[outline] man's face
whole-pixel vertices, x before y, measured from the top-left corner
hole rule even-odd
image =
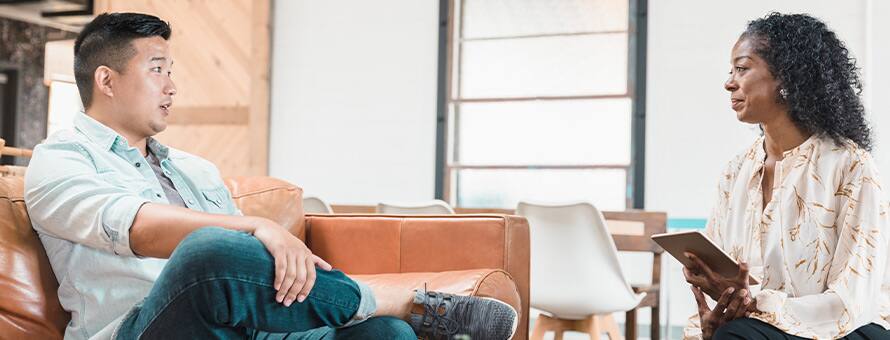
[[[116,120],[117,125],[127,130],[129,134],[139,138],[143,138],[155,135],[165,130],[167,123],[166,118],[169,114],[176,88],[171,78],[172,60],[169,49],[169,42],[158,36],[154,37],[136,39],[131,42],[131,46],[135,49],[136,53],[125,65],[121,72],[117,72],[113,87],[115,113],[112,119]]]

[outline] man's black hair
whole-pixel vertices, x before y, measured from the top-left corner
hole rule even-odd
[[[94,73],[98,67],[103,65],[121,73],[136,51],[130,42],[136,39],[158,36],[168,41],[171,34],[171,29],[169,24],[155,16],[138,13],[102,13],[84,27],[75,41],[74,50],[74,72],[76,83],[85,109],[90,106],[94,82]]]

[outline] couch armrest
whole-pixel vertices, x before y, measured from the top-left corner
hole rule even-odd
[[[486,268],[504,270],[512,277],[518,289],[522,304],[522,321],[519,326],[521,331],[528,328],[530,251],[528,222],[523,217],[502,215],[392,215],[358,214],[311,215],[306,216],[306,240],[312,251],[339,269],[349,274],[368,274],[451,271]]]
[[[522,311],[522,302],[515,284],[511,276],[501,269],[474,269],[470,270],[429,273],[406,273],[355,275],[349,275],[354,279],[368,285],[376,293],[393,294],[384,296],[376,295],[378,308],[397,310],[413,299],[414,295],[405,293],[424,288],[434,291],[465,296],[471,296],[497,299],[510,305],[517,311]],[[517,336],[513,336],[515,340],[525,339],[518,328]]]
[[[247,216],[258,216],[268,218],[282,225],[301,240],[305,240],[304,219],[302,201],[302,189],[283,180],[264,176],[227,177],[224,181],[228,188],[237,207]]]

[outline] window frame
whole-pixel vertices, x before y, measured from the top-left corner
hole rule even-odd
[[[626,207],[640,210],[644,207],[645,179],[645,118],[646,74],[647,0],[628,0],[628,52],[627,89],[624,94],[558,96],[470,98],[452,97],[452,93],[459,92],[459,85],[455,80],[460,73],[462,53],[455,50],[455,44],[464,41],[490,40],[490,38],[463,38],[454,36],[455,26],[460,24],[464,13],[455,13],[455,1],[462,3],[466,0],[439,0],[439,38],[438,61],[436,161],[435,170],[435,198],[456,203],[456,197],[450,197],[457,191],[456,172],[466,169],[506,170],[517,169],[556,170],[567,169],[578,170],[621,169],[625,170],[627,180]],[[460,119],[460,104],[468,103],[602,99],[629,98],[631,102],[631,155],[629,164],[582,164],[564,165],[542,164],[502,165],[493,164],[479,165],[460,164],[449,160],[458,160],[459,140],[455,132]],[[576,32],[553,34],[522,35],[498,39],[516,39],[523,38],[617,33],[618,31]],[[453,105],[453,116],[449,115]]]

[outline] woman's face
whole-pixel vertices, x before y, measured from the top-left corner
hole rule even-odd
[[[758,124],[768,122],[777,117],[787,113],[787,106],[777,102],[779,88],[779,84],[770,71],[766,61],[755,53],[755,42],[748,38],[741,38],[732,48],[730,77],[724,85],[725,89],[730,92],[732,109],[737,113],[737,118],[742,122]]]

